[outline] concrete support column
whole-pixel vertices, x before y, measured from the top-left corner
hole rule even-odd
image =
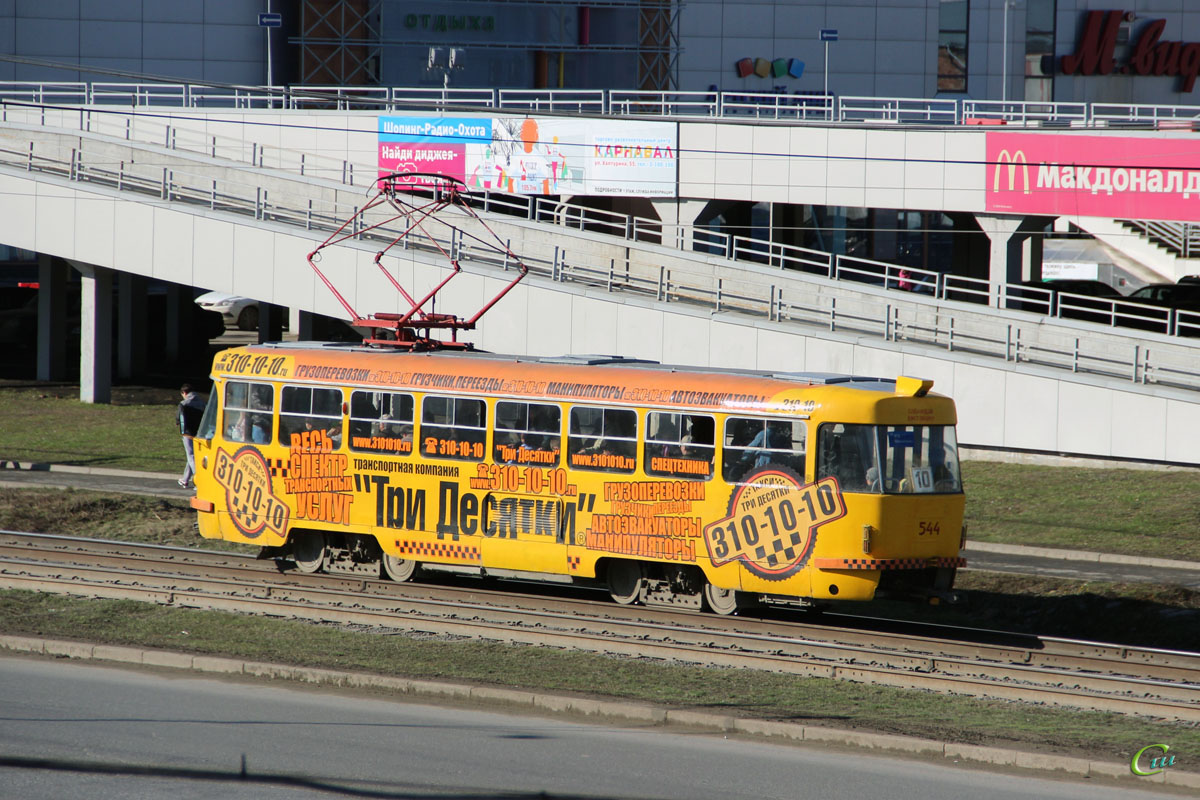
[[[68,265],[60,259],[44,254],[38,254],[38,278],[39,282],[37,328],[37,380],[42,381],[62,381],[67,375],[66,364],[67,295]]]
[[[317,316],[313,313],[293,308],[291,324],[293,330],[297,331],[299,341],[313,341],[317,338],[315,335],[315,327],[314,323]]]
[[[167,288],[165,316],[165,331],[160,332],[164,337],[164,354],[168,362],[177,363],[182,360],[193,333],[193,326],[195,322],[193,287],[170,283]]]
[[[145,277],[121,271],[118,275],[117,336],[117,374],[121,379],[145,373],[147,362],[147,281]]]
[[[260,302],[259,307],[258,332],[258,343],[282,341],[283,336],[283,321],[288,311],[286,307]]]
[[[651,203],[663,224],[664,230],[663,244],[678,249],[691,249],[692,238],[690,228],[705,209],[708,201],[701,200],[675,199],[673,200],[652,200]]]
[[[112,347],[113,271],[103,267],[73,262],[73,266],[81,273],[80,370],[80,400],[87,403],[108,403],[111,399],[112,375]]]
[[[1048,217],[1035,216],[975,214],[976,220],[990,241],[988,278],[990,286],[989,305],[997,305],[1002,294],[1002,284],[1018,283],[1035,275],[1041,277],[1041,237],[1036,237],[1038,241],[1036,247],[1024,247],[1022,243],[1034,233],[1043,229],[1051,221]],[[1036,266],[1032,266],[1032,259],[1036,255]]]

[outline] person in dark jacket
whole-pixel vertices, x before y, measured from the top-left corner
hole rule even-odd
[[[177,482],[183,488],[190,488],[195,471],[195,464],[193,446],[193,437],[197,434],[206,404],[204,397],[195,391],[191,384],[185,382],[181,387],[180,392],[182,399],[178,407],[178,420],[186,457],[186,462],[182,477]]]

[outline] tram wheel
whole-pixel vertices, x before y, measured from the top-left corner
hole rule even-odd
[[[292,556],[300,572],[307,573],[316,573],[322,570],[325,562],[325,554],[326,546],[324,534],[309,531],[295,533],[293,537]]]
[[[413,578],[419,566],[418,561],[400,558],[384,552],[382,560],[384,576],[395,582],[406,582]]]
[[[638,562],[621,560],[613,563],[607,569],[607,580],[610,594],[617,603],[624,605],[634,604],[639,598],[644,580],[644,571],[642,565]]]
[[[730,615],[736,612],[741,606],[737,590],[719,588],[706,582],[704,587],[703,594],[706,607],[715,614],[722,615]]]

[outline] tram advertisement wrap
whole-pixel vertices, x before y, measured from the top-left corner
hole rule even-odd
[[[675,126],[659,122],[605,120],[576,120],[536,117],[380,117],[378,125],[378,165],[380,177],[399,172],[418,172],[442,175],[464,181],[470,188],[530,195],[573,194],[643,196],[674,196],[676,185],[677,138]],[[430,185],[429,179],[414,178],[412,185]]]
[[[727,516],[704,527],[703,536],[712,564],[717,567],[739,559],[749,572],[769,580],[782,580],[801,570],[812,551],[818,527],[845,516],[846,509],[836,478],[827,478],[807,486],[792,472],[779,469],[766,469],[751,476],[748,483],[738,486],[731,495]]]
[[[265,459],[257,449],[247,446],[240,449],[232,456],[223,448],[218,448],[213,473],[218,484],[224,488],[230,518],[239,531],[248,538],[257,538],[266,530],[281,537],[286,533],[289,517],[288,507],[282,499],[274,494],[271,487],[270,473]]]

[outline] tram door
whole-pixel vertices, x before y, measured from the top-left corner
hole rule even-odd
[[[497,401],[488,489],[481,499],[480,529],[483,562],[492,568],[557,573],[566,573],[566,549],[562,540],[564,504],[555,481],[562,477],[561,410],[557,405],[514,401]]]

